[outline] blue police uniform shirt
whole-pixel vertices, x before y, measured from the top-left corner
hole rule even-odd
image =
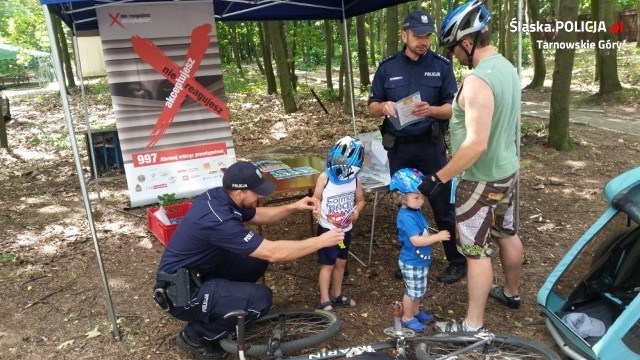
[[[429,50],[415,61],[406,56],[403,50],[381,61],[372,81],[372,92],[367,104],[374,102],[398,101],[416,92],[420,92],[421,100],[427,102],[431,105],[438,106],[452,102],[457,91],[456,81],[451,62],[441,55]],[[423,121],[418,121],[408,125],[402,129],[396,129],[386,117],[383,124],[386,131],[399,136],[420,135],[429,131],[432,123],[439,120],[432,118],[427,118]]]
[[[256,208],[243,209],[237,206],[222,187],[216,187],[208,190],[195,199],[186,215],[181,221],[169,242],[161,258],[158,270],[174,274],[178,268],[185,268],[200,272],[204,278],[210,277],[219,278],[235,281],[256,281],[264,272],[268,265],[267,261],[248,256],[256,250],[263,240],[262,236],[251,231],[245,227],[244,222],[251,220],[256,214]]]
[[[411,243],[410,238],[416,235],[420,235],[427,234],[428,224],[420,209],[412,209],[404,206],[399,209],[397,216],[398,240],[402,247],[398,259],[407,265],[416,266],[429,266],[431,262],[431,245],[427,246],[422,246],[416,247]]]

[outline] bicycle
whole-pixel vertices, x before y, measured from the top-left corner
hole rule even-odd
[[[476,333],[440,333],[428,336],[418,336],[414,331],[401,327],[402,305],[399,301],[393,304],[394,326],[383,330],[384,334],[392,338],[386,341],[370,344],[366,344],[299,355],[291,355],[296,352],[315,346],[328,339],[338,332],[341,322],[337,316],[333,313],[317,309],[294,309],[273,312],[258,320],[245,329],[243,311],[230,312],[225,317],[238,317],[237,332],[221,340],[220,344],[225,351],[238,355],[240,360],[244,360],[249,356],[272,360],[321,360],[344,357],[350,354],[365,354],[390,349],[394,355],[389,354],[388,359],[407,360],[411,355],[419,360],[472,359],[537,359],[560,360],[559,355],[545,345],[523,338],[486,332]]]

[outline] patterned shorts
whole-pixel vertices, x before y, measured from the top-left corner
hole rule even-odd
[[[401,261],[398,261],[399,267],[402,273],[405,286],[405,294],[412,300],[420,300],[424,295],[426,293],[427,285],[428,266],[415,266],[407,265]]]
[[[492,182],[480,182],[461,180],[456,188],[456,202],[455,206],[458,234],[458,251],[469,258],[481,258],[490,256],[492,252],[489,234],[499,238],[515,235],[517,231],[514,221],[514,192],[516,180],[516,173],[507,178]]]

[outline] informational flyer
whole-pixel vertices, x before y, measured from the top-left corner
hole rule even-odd
[[[412,114],[411,112],[417,104],[421,102],[421,97],[419,91],[396,102],[396,110],[398,117],[396,118],[391,117],[390,119],[393,124],[397,129],[401,129],[407,125],[423,118]]]
[[[213,5],[210,0],[200,1],[174,2],[115,3],[98,7],[96,11],[106,67],[128,186],[131,206],[141,206],[158,202],[158,196],[174,193],[177,198],[193,196],[221,184],[222,169],[236,162],[221,68]]]

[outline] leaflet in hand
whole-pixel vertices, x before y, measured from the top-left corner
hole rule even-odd
[[[394,126],[398,129],[404,128],[407,125],[419,120],[423,120],[424,118],[419,116],[413,115],[411,112],[416,105],[421,102],[420,92],[417,92],[396,102],[396,107],[397,117],[389,117],[389,119]]]

